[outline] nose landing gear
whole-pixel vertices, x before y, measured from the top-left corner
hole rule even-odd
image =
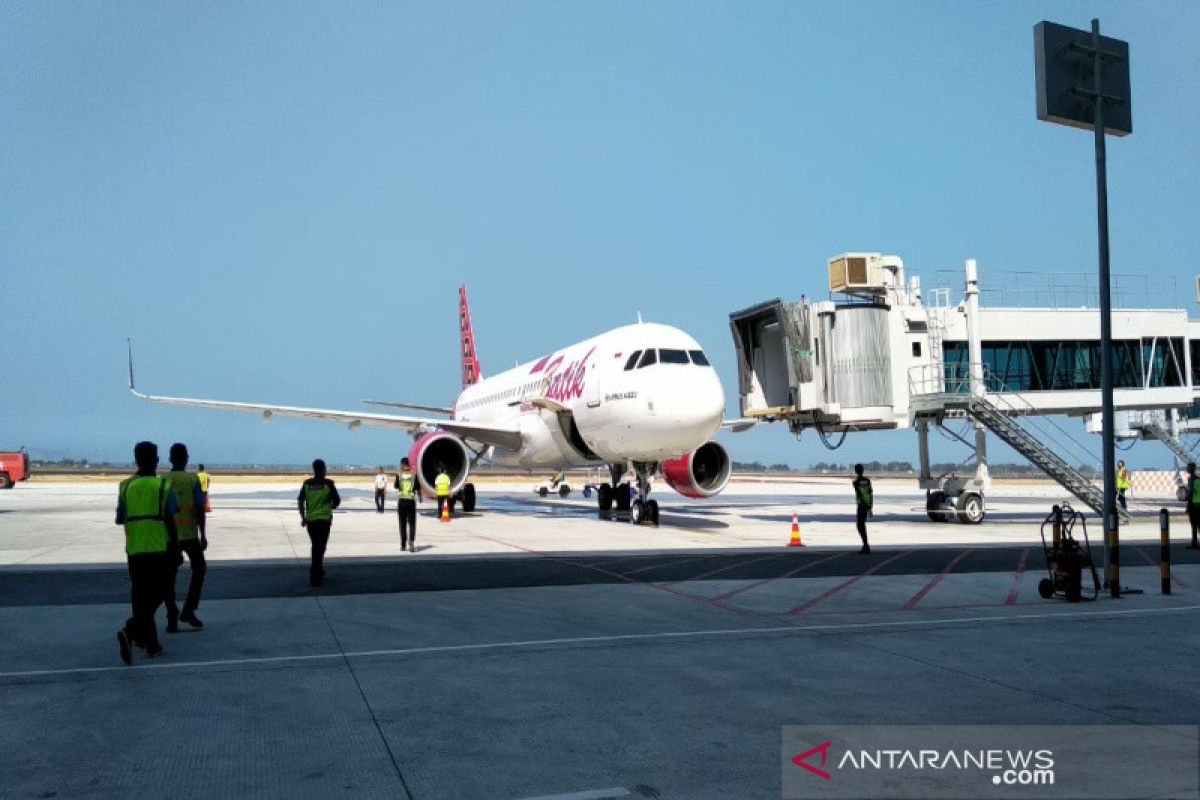
[[[630,520],[633,524],[648,524],[657,525],[659,520],[659,507],[656,500],[647,498],[651,489],[650,477],[658,467],[658,463],[646,462],[633,462],[637,487],[637,497],[633,499],[630,485],[621,481],[625,471],[625,464],[610,464],[612,483],[601,483],[597,489],[597,503],[600,513],[606,514],[614,510],[621,512],[628,512]]]

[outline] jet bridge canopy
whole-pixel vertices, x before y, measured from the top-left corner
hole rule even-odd
[[[811,316],[810,305],[804,300],[797,303],[789,303],[777,298],[729,315],[736,350],[742,415],[748,417],[778,417],[793,414],[802,406],[799,395],[802,385],[812,383],[815,358],[810,322]]]

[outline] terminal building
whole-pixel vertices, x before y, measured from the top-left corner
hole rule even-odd
[[[1096,307],[1055,302],[1043,307],[981,306],[977,263],[967,260],[962,300],[952,306],[948,289],[935,289],[925,299],[918,276],[907,277],[901,258],[875,253],[847,253],[828,261],[831,300],[788,302],[777,298],[729,315],[737,357],[741,411],[745,417],[784,423],[797,436],[810,427],[831,447],[849,431],[917,429],[921,485],[926,491],[930,519],[976,523],[984,518],[989,485],[985,431],[999,437],[1099,514],[1103,499],[1094,474],[1084,467],[1096,457],[1052,418],[1058,414],[1083,418],[1086,431],[1100,431],[1100,315]],[[1118,410],[1117,436],[1163,440],[1179,460],[1191,457],[1178,438],[1181,433],[1200,429],[1195,403],[1200,386],[1200,320],[1191,320],[1184,309],[1114,308],[1112,315],[1114,407]],[[971,466],[938,476],[931,473],[928,440],[932,426],[971,449]],[[965,436],[946,422],[963,419],[971,428]]]

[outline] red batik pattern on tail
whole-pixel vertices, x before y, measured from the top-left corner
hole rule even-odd
[[[465,285],[460,285],[459,290],[459,303],[462,364],[462,389],[478,382],[481,378],[479,362],[477,357]]]

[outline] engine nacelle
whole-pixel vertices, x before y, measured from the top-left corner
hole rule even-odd
[[[715,441],[710,441],[679,458],[661,462],[661,471],[667,483],[677,492],[684,496],[692,498],[705,498],[714,496],[724,490],[730,478],[732,463],[724,447]]]
[[[467,481],[470,465],[470,452],[460,438],[448,432],[440,431],[423,435],[415,441],[408,455],[410,463],[417,475],[419,486],[423,496],[432,497],[436,496],[435,483],[439,465],[443,465],[451,479],[451,495],[457,494]]]

